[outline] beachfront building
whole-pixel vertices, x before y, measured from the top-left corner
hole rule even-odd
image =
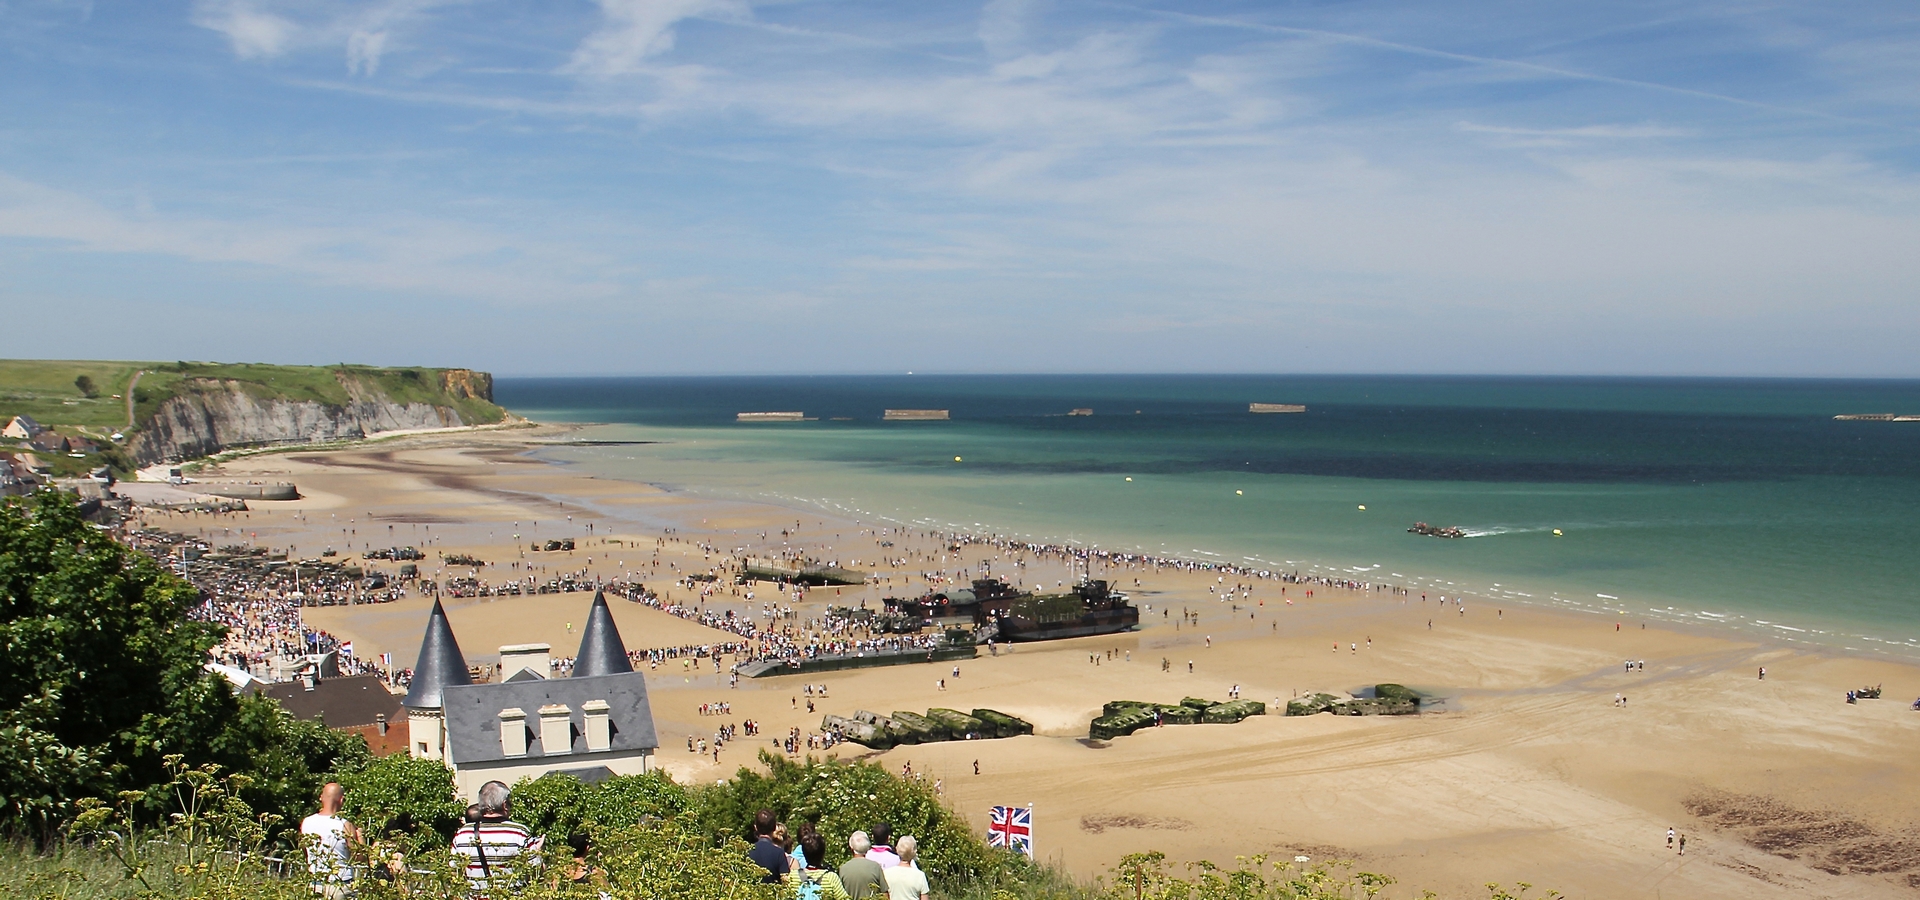
[[[588,781],[645,772],[658,745],[643,673],[634,671],[603,594],[596,592],[570,678],[552,677],[548,644],[523,644],[504,647],[492,682],[475,683],[439,602],[434,603],[406,699],[411,755],[440,760],[454,770],[459,795],[470,798],[488,780],[512,783],[521,778],[566,771]]]
[[[27,440],[36,436],[46,429],[31,417],[26,415],[16,415],[10,419],[4,429],[0,429],[0,436],[21,440]]]
[[[318,666],[310,667],[293,680],[268,684],[256,682],[261,693],[278,701],[287,712],[298,719],[319,721],[332,730],[362,735],[374,756],[384,756],[409,750],[408,719],[401,714],[401,702],[386,688],[383,677],[373,674],[338,677],[320,677]],[[233,672],[242,677],[250,677],[247,673],[221,667],[230,679],[238,681]]]

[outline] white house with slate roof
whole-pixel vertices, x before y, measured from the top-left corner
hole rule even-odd
[[[487,780],[514,781],[557,771],[572,773],[588,781],[646,772],[658,744],[643,673],[634,671],[603,595],[596,592],[570,678],[550,678],[547,645],[519,645],[501,648],[500,682],[474,684],[440,604],[433,606],[405,705],[408,713],[412,756],[438,759],[453,769],[459,795],[470,798]]]
[[[4,429],[0,429],[0,436],[16,439],[25,440],[35,437],[46,429],[31,417],[26,415],[16,415],[9,420]]]

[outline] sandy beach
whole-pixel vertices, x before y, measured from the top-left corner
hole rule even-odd
[[[990,804],[1033,804],[1038,854],[1081,876],[1097,875],[1127,852],[1158,848],[1177,860],[1225,860],[1256,853],[1348,859],[1401,881],[1384,896],[1481,896],[1485,881],[1525,881],[1575,897],[1910,897],[1920,893],[1920,756],[1911,751],[1920,732],[1920,669],[1895,662],[1817,653],[1725,635],[1469,598],[1463,608],[1413,595],[1253,582],[1250,594],[1223,597],[1232,577],[1135,568],[1101,570],[1146,609],[1137,633],[1032,644],[950,667],[925,665],[727,683],[724,676],[663,664],[648,681],[662,745],[656,761],[683,781],[725,777],[768,745],[745,739],[728,747],[719,766],[684,749],[719,723],[696,712],[702,702],[729,701],[733,720],[758,719],[765,734],[818,731],[821,713],[993,707],[1035,722],[1033,737],[902,747],[872,756],[939,781],[950,804],[982,828]],[[494,582],[544,572],[634,573],[683,600],[672,580],[735,554],[791,547],[892,577],[888,586],[814,589],[797,605],[766,586],[722,590],[708,605],[754,616],[770,600],[814,617],[828,607],[920,593],[918,573],[980,567],[992,547],[951,554],[929,537],[871,534],[873,526],[787,509],[704,499],[637,483],[590,478],[527,456],[532,444],[564,437],[557,428],[513,432],[415,437],[357,449],[244,457],[207,476],[297,482],[304,500],[256,503],[244,517],[154,517],[155,527],[222,532],[315,556],[324,546],[350,558],[373,546],[420,545],[430,574],[440,554],[468,553],[491,563],[478,577]],[[1257,717],[1240,724],[1155,728],[1107,743],[1086,741],[1087,722],[1107,699],[1225,698],[1230,688],[1271,704],[1313,691],[1345,692],[1380,682],[1400,682],[1442,699],[1420,717]],[[451,622],[470,661],[487,661],[502,644],[543,641],[570,656],[590,594],[449,600]],[[405,666],[417,649],[428,600],[310,609],[306,621]],[[615,615],[629,649],[734,640],[734,636],[633,604],[615,603]],[[1074,577],[1064,565],[994,558],[996,572],[1048,584]],[[1846,689],[1884,683],[1887,699],[1845,704]],[[576,538],[574,553],[527,552],[531,540]],[[801,683],[828,686],[809,715]],[[1666,845],[1670,826],[1688,838],[1684,857]],[[874,566],[879,557],[914,557],[903,567]],[[831,753],[868,755],[855,744]]]

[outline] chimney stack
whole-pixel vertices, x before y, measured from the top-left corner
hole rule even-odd
[[[541,742],[544,755],[549,756],[562,755],[571,753],[572,741],[571,708],[563,704],[550,704],[539,708]]]
[[[550,645],[543,643],[531,643],[503,646],[499,647],[500,659],[497,675],[498,681],[504,682],[523,669],[529,670],[543,679],[550,676]]]
[[[500,727],[500,737],[503,755],[510,757],[521,757],[527,754],[527,732],[525,723],[526,715],[521,708],[505,708],[499,713]]]
[[[610,705],[606,700],[596,699],[585,702],[582,707],[585,719],[587,748],[588,752],[609,750],[611,740]]]

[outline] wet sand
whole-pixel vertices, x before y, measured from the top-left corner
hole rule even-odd
[[[1482,882],[1524,880],[1578,897],[1910,897],[1919,894],[1920,714],[1906,708],[1920,688],[1916,667],[1553,610],[1467,600],[1465,616],[1431,598],[1302,586],[1255,581],[1251,598],[1222,601],[1214,575],[1119,569],[1103,572],[1150,609],[1135,633],[1028,645],[961,664],[961,678],[932,665],[741,681],[665,665],[650,677],[662,765],[684,781],[724,777],[768,745],[744,739],[729,746],[719,766],[684,751],[687,736],[709,736],[720,720],[696,715],[698,703],[724,700],[770,735],[818,730],[820,713],[992,707],[1036,722],[1034,737],[903,747],[873,757],[941,780],[948,801],[982,828],[990,804],[1034,804],[1038,853],[1082,876],[1100,873],[1127,852],[1159,848],[1178,861],[1262,853],[1346,858],[1402,881],[1384,896],[1482,896]],[[613,575],[641,570],[659,588],[679,571],[703,571],[730,551],[781,548],[780,530],[819,556],[870,562],[883,551],[858,525],[787,509],[708,500],[638,484],[590,478],[523,456],[529,443],[563,436],[544,430],[412,439],[359,450],[254,457],[227,464],[228,475],[296,480],[306,500],[257,504],[244,520],[218,522],[303,553],[413,544],[429,551],[422,571],[434,572],[437,553],[469,553],[493,563],[480,576],[495,583],[528,573],[513,564]],[[1236,683],[1248,699],[1283,702],[1299,692],[1346,691],[1381,682],[1400,682],[1444,699],[1418,718],[1261,717],[1239,724],[1155,728],[1107,743],[1085,741],[1087,722],[1107,699],[1223,698]],[[570,656],[589,594],[451,601],[448,612],[467,657],[485,662],[500,644],[545,641]],[[405,665],[417,650],[424,600],[310,610],[307,621]],[[925,538],[895,537],[886,554],[921,553],[884,588],[813,590],[798,612],[919,591],[909,572],[980,565],[979,548],[956,560]],[[733,635],[619,602],[615,614],[630,649],[733,640]],[[1028,584],[1071,579],[1065,566],[1037,561],[1018,572]],[[773,592],[761,585],[754,601],[725,592],[710,605],[752,615]],[[568,536],[581,542],[573,554],[524,552],[529,540]],[[1884,682],[1888,699],[1845,705],[1845,689]],[[800,683],[827,684],[830,696],[808,715]],[[1689,836],[1685,858],[1666,849],[1668,826]],[[1200,625],[1177,625],[1182,608],[1200,612]],[[1645,672],[1624,672],[1624,659],[1646,660]],[[869,755],[854,744],[831,753]]]

